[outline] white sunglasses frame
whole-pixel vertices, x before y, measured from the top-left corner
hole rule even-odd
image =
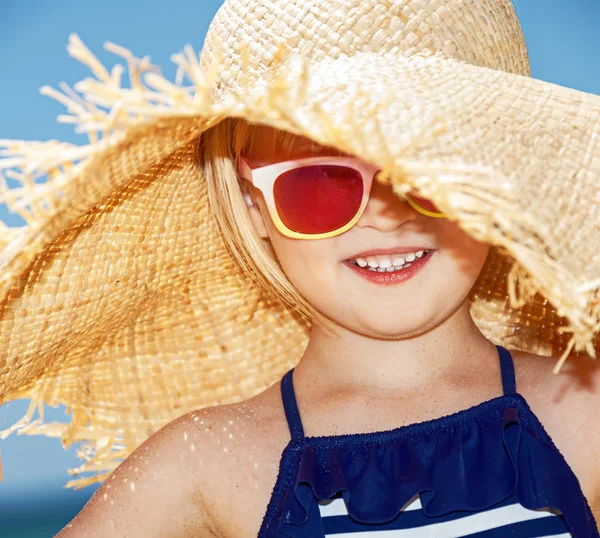
[[[261,167],[252,168],[245,157],[240,156],[238,167],[239,173],[241,178],[248,181],[262,193],[269,213],[277,229],[285,236],[297,239],[321,239],[333,237],[342,234],[351,228],[358,222],[367,206],[374,177],[381,169],[359,158],[350,156],[334,156],[311,157],[286,161]],[[305,234],[292,230],[285,225],[278,214],[274,198],[274,183],[281,174],[294,169],[314,165],[323,165],[346,166],[360,173],[363,180],[363,196],[359,207],[355,215],[346,225],[333,231],[316,234]],[[436,218],[444,218],[443,214],[435,213],[421,207],[409,196],[405,195],[406,200],[417,211],[428,216]]]

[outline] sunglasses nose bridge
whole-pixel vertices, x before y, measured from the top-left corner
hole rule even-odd
[[[376,177],[380,174],[386,174],[385,170],[382,168],[375,168],[371,169],[374,170],[371,177],[374,183],[376,181]],[[388,181],[384,181],[383,184],[390,184],[390,182]]]
[[[380,168],[376,168],[371,177],[372,181],[371,180],[370,191],[372,191],[374,183],[377,181],[377,177],[379,173],[384,173],[384,169]],[[396,193],[396,196],[398,196],[405,201],[408,202],[408,196],[405,194],[400,193]],[[387,181],[383,181],[381,185],[390,185],[391,187],[391,182]]]
[[[377,180],[377,176],[385,171],[381,168],[374,168],[370,176],[371,181],[370,184],[370,190],[372,190],[373,186]],[[381,184],[386,184],[386,182],[381,183],[380,181]]]

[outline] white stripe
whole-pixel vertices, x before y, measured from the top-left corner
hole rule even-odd
[[[471,533],[489,530],[505,525],[552,516],[559,517],[551,512],[530,510],[517,503],[512,505],[477,513],[451,521],[435,523],[426,526],[407,529],[400,529],[369,531],[361,531],[346,533],[327,534],[327,538],[340,538],[345,536],[353,538],[367,538],[375,535],[379,538],[455,538],[463,535],[467,532]],[[570,533],[555,538],[571,538]]]
[[[319,501],[320,509],[321,517],[340,516],[349,516],[347,508],[343,498],[336,498],[331,501]],[[406,504],[402,511],[419,510],[423,508],[418,494]]]

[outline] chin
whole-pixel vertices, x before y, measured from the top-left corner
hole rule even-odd
[[[374,338],[392,340],[413,337],[426,331],[430,325],[425,322],[415,318],[409,319],[400,319],[391,315],[385,317],[379,316],[369,319],[361,319],[353,328],[354,331]]]

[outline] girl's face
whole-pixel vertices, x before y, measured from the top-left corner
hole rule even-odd
[[[374,181],[366,210],[356,225],[346,232],[333,238],[315,240],[291,239],[281,234],[274,225],[260,192],[255,189],[252,195],[257,204],[249,209],[254,226],[261,237],[270,239],[282,268],[291,282],[313,307],[341,326],[358,333],[378,338],[402,338],[418,335],[438,325],[463,304],[482,268],[490,246],[473,239],[447,219],[428,217],[412,208],[407,202],[395,195],[390,187]],[[350,261],[362,257],[361,253],[379,249],[389,250],[389,259],[401,257],[393,254],[394,248],[404,252],[408,246],[411,251],[430,250],[429,259],[410,279],[389,285],[383,285],[361,275],[351,268]],[[338,150],[317,146],[305,137],[293,137],[291,143],[282,148],[275,144],[282,132],[262,125],[257,130],[253,143],[244,153],[252,168],[298,158],[339,154]]]

